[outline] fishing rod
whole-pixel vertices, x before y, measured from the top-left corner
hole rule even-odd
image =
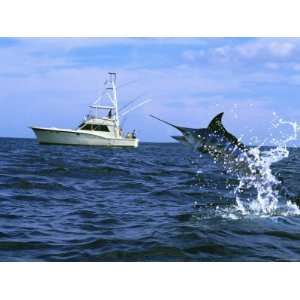
[[[144,93],[136,97],[132,100],[120,108],[119,111],[121,111],[128,107],[132,104],[134,103],[143,96],[146,94]]]
[[[128,114],[128,113],[133,111],[142,106],[154,100],[150,99],[148,99],[144,101],[131,108],[126,111],[122,113],[121,112],[121,117],[123,117]]]
[[[131,84],[133,84],[139,81],[140,80],[132,80],[130,81],[129,81],[125,83],[118,86],[116,87],[119,89],[127,86]]]

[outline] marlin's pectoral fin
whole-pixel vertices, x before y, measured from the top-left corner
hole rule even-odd
[[[186,138],[183,136],[171,136],[172,138],[180,142],[187,142]]]

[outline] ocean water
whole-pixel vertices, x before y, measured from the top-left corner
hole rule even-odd
[[[289,149],[288,157],[280,159],[271,166],[271,172],[259,188],[271,187],[273,198],[263,199],[265,194],[255,185],[241,186],[242,179],[232,174],[228,174],[222,166],[217,164],[209,157],[193,151],[184,145],[175,144],[142,143],[138,149],[116,149],[89,147],[39,146],[35,140],[1,138],[0,143],[0,261],[300,261],[300,215],[296,204],[289,202],[290,197],[295,203],[300,195],[300,148]],[[278,180],[275,185],[271,178]]]

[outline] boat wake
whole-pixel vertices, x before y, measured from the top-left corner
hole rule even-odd
[[[285,125],[291,126],[292,134],[275,142],[275,147],[269,149],[265,149],[261,146],[255,147],[250,149],[246,158],[247,165],[250,171],[245,174],[238,174],[238,183],[233,192],[236,200],[236,204],[225,207],[216,207],[216,214],[225,218],[237,219],[245,217],[259,217],[282,216],[287,216],[300,215],[300,210],[298,206],[292,202],[282,183],[272,172],[271,166],[288,157],[289,153],[288,145],[292,142],[297,140],[300,129],[300,125],[295,122],[289,122],[278,118],[272,125],[276,128]]]

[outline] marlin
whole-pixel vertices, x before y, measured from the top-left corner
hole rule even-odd
[[[227,172],[234,173],[242,176],[246,175],[250,179],[261,183],[265,180],[262,175],[259,166],[256,165],[257,158],[251,148],[245,145],[237,138],[232,134],[227,131],[222,123],[223,112],[217,115],[212,119],[207,128],[201,128],[197,129],[178,126],[161,119],[150,114],[150,116],[162,122],[175,128],[183,134],[180,136],[171,136],[176,140],[186,145],[192,146],[194,150],[197,150],[203,153],[208,153],[213,158],[215,162],[223,162],[223,166],[226,168]],[[277,186],[279,192],[285,199],[290,201],[300,207],[300,197],[289,192],[288,189],[283,186]]]
[[[237,168],[247,167],[247,161],[249,148],[243,144],[240,140],[226,130],[222,123],[223,112],[217,115],[212,119],[207,128],[197,128],[199,129],[178,126],[161,119],[150,114],[150,116],[162,122],[175,128],[183,134],[180,136],[171,136],[176,140],[186,145],[192,146],[193,149],[203,153],[207,153],[216,161],[222,161],[229,171],[232,171]]]

